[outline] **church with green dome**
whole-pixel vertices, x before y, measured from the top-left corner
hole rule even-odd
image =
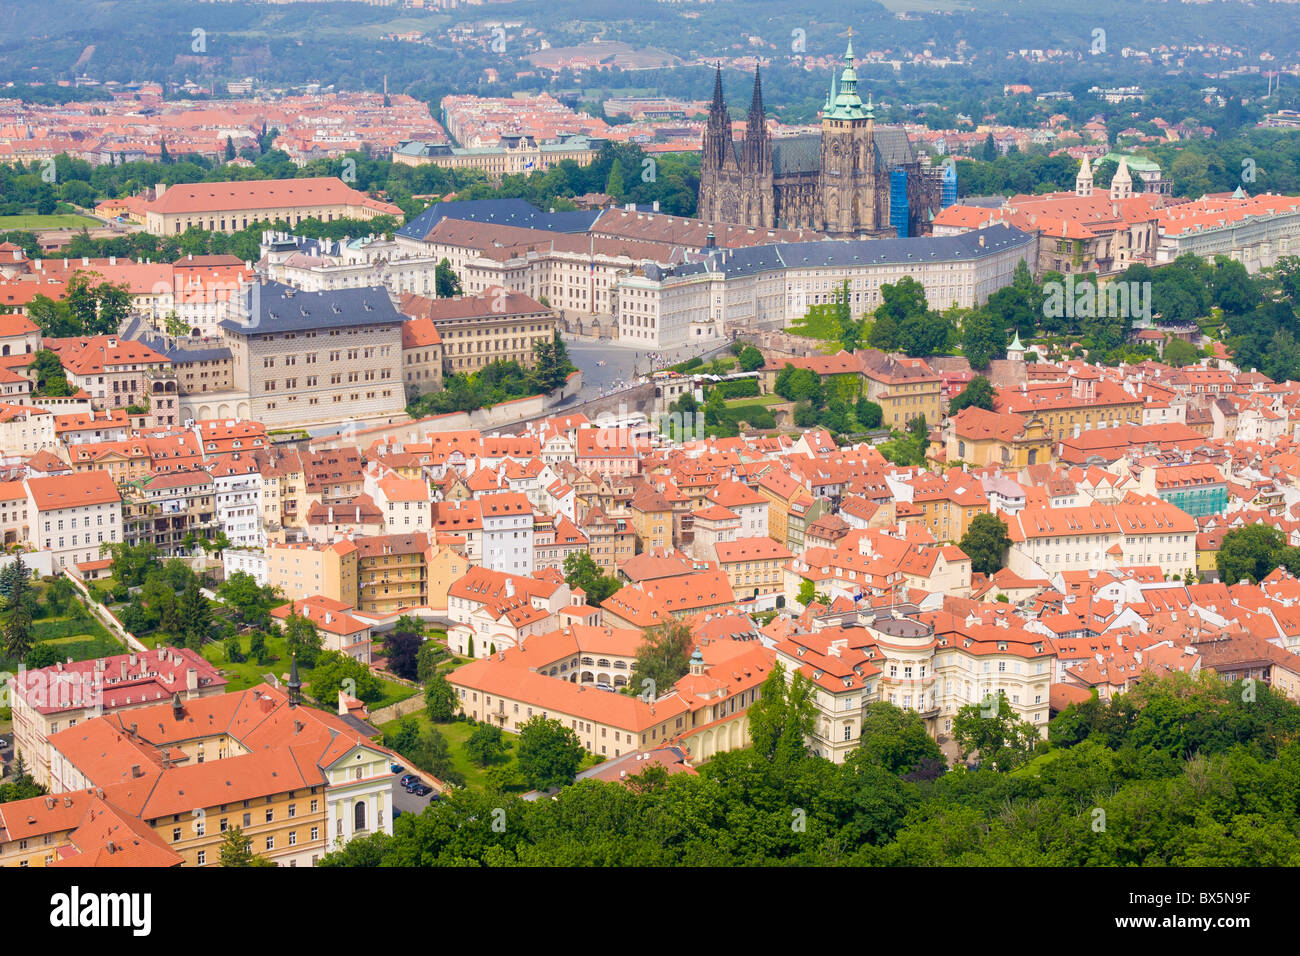
[[[767,228],[807,228],[838,238],[871,238],[926,235],[942,200],[942,167],[922,166],[903,128],[877,125],[870,96],[864,101],[859,93],[851,39],[840,72],[832,75],[818,133],[774,139],[767,130],[759,71],[755,71],[753,93],[743,140],[735,141],[723,96],[720,66],[716,74],[712,105],[704,135],[697,217]]]

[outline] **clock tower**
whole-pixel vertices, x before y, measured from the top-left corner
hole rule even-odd
[[[834,76],[822,115],[820,195],[822,219],[818,228],[831,236],[842,238],[882,235],[888,231],[878,202],[877,167],[874,140],[874,111],[870,101],[864,104],[859,95],[851,39],[844,55],[845,65],[836,83]]]

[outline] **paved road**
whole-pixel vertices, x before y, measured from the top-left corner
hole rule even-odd
[[[566,337],[566,345],[571,361],[583,372],[583,388],[578,397],[579,402],[590,400],[614,390],[636,384],[637,378],[660,368],[682,362],[696,355],[704,355],[718,348],[716,340],[709,347],[686,346],[660,353],[654,353],[613,342],[570,337]]]

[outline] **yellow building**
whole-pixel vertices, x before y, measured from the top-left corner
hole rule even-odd
[[[412,166],[430,165],[450,169],[477,169],[498,180],[505,175],[516,175],[545,170],[568,159],[583,167],[594,161],[599,151],[586,135],[572,135],[558,142],[537,144],[532,137],[502,137],[501,145],[466,148],[412,141],[402,142],[390,155],[394,163]]]
[[[726,575],[734,593],[739,601],[780,593],[783,589],[783,568],[793,555],[790,550],[769,537],[749,537],[727,542],[717,542],[714,546],[719,566]]]
[[[284,597],[292,601],[318,595],[352,606],[358,606],[358,548],[353,542],[344,540],[325,546],[306,543],[269,544],[266,550],[267,585],[280,589]]]
[[[1030,383],[1018,389],[1001,389],[995,400],[995,411],[1014,413],[1028,420],[1035,418],[1041,421],[1050,441],[1073,437],[1082,431],[1126,424],[1142,425],[1143,401],[1116,382],[1104,380],[1093,369],[1085,368],[1078,371],[1072,371],[1069,380]]]
[[[962,470],[952,469],[942,475],[924,472],[904,484],[911,489],[911,502],[925,525],[939,541],[958,541],[964,536],[975,516],[989,512],[988,499],[979,480]]]
[[[433,349],[432,344],[417,346],[416,341],[432,343],[432,333],[437,335],[444,374],[467,373],[479,370],[497,360],[516,361],[528,368],[535,363],[534,345],[551,341],[560,325],[554,311],[526,294],[500,286],[485,290],[482,294],[433,299],[410,293],[401,296],[398,310],[416,322],[406,322],[404,333],[404,350],[413,354]],[[412,336],[412,330],[426,329],[426,334]]]
[[[453,584],[470,570],[470,562],[462,552],[446,544],[436,544],[431,548],[427,561],[426,573],[427,577],[427,606],[434,610],[446,611],[448,607],[448,593]]]
[[[385,615],[397,613],[403,609],[421,606],[428,604],[426,557],[429,536],[423,533],[354,538],[357,551],[359,596],[356,606],[358,611]]]
[[[1011,413],[998,413],[971,406],[961,410],[948,424],[944,441],[947,462],[963,462],[973,467],[998,466],[1009,469],[1018,469],[1031,465],[1050,462],[1052,441],[1042,420],[1035,415],[1024,416]]]
[[[667,549],[673,546],[673,508],[664,495],[655,491],[647,491],[634,498],[631,502],[629,510],[633,528],[635,532],[637,551],[642,552],[654,549]]]
[[[922,359],[887,354],[874,349],[865,349],[855,353],[861,364],[865,381],[864,394],[867,399],[880,405],[882,412],[882,426],[903,429],[914,418],[923,415],[928,423],[935,424],[942,419],[942,378]]]
[[[0,805],[0,866],[52,865],[218,865],[227,831],[239,827],[252,852],[283,866],[313,866],[327,851],[356,837],[392,831],[392,753],[376,745],[333,713],[298,705],[295,669],[288,689],[265,685],[217,697],[162,703],[127,713],[93,718],[50,737],[51,795]]]

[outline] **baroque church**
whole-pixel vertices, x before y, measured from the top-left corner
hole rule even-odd
[[[766,127],[759,72],[757,68],[743,142],[735,142],[723,97],[720,65],[716,74],[712,104],[704,136],[697,215],[701,219],[745,224],[752,227],[807,228],[837,238],[870,238],[920,235],[930,232],[930,221],[941,208],[943,167],[923,166],[901,127],[876,126],[870,97],[865,104],[858,94],[851,37],[838,80],[833,74],[818,133],[773,139]]]

